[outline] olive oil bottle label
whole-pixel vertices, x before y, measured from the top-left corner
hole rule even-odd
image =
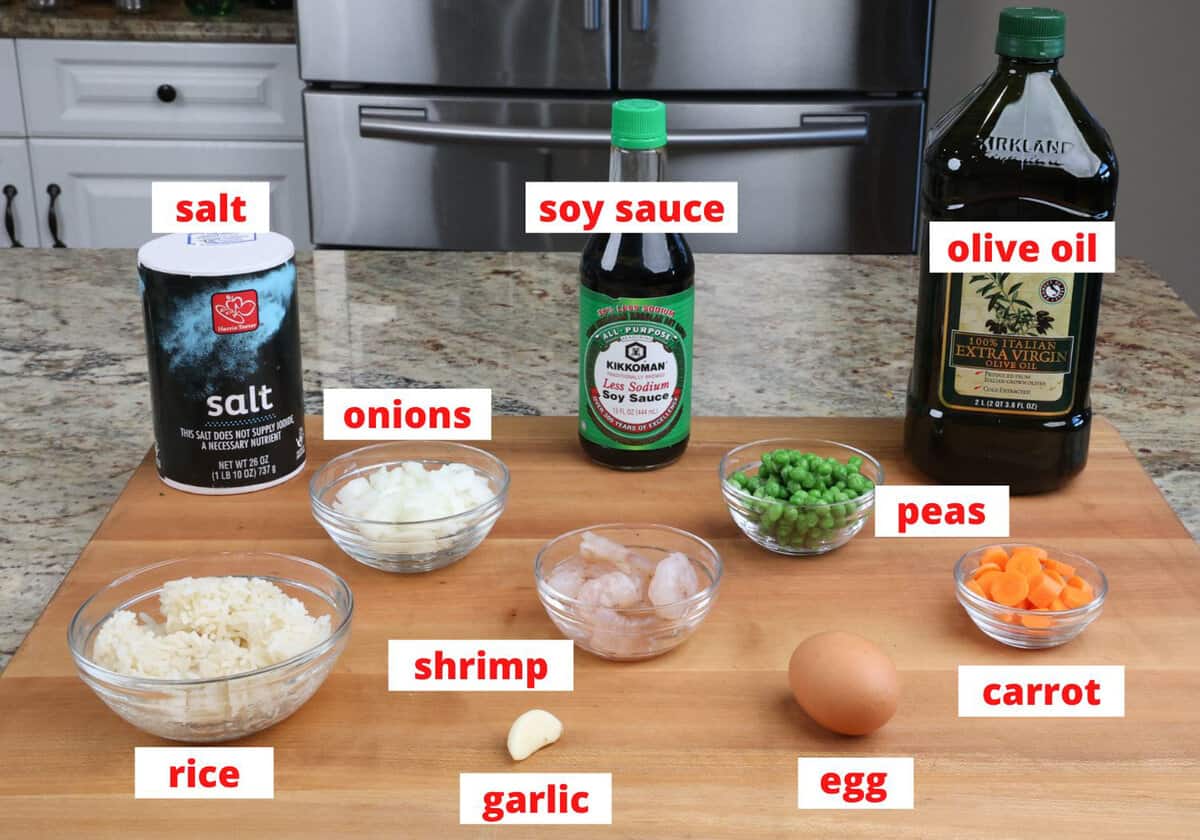
[[[690,395],[694,290],[690,289],[674,295],[654,298],[613,298],[584,287],[581,291],[580,433],[585,439],[606,447],[633,450],[652,450],[676,444],[688,436],[690,429]]]
[[[1069,413],[1074,404],[1080,339],[1079,332],[1088,274],[973,273],[947,275],[940,385],[940,400],[944,406],[958,410],[1039,416]]]

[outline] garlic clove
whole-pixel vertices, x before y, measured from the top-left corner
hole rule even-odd
[[[532,709],[518,716],[509,730],[507,741],[507,748],[514,761],[524,760],[537,751],[557,741],[563,733],[563,725],[560,720],[550,713],[540,709]]]

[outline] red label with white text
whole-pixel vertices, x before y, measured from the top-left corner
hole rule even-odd
[[[255,331],[259,326],[257,293],[253,288],[240,291],[216,293],[211,298],[213,332],[222,335]]]

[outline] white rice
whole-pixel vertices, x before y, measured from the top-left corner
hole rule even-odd
[[[126,610],[116,611],[100,628],[92,651],[92,661],[108,670],[125,675],[164,679],[192,679],[222,677],[243,673],[282,662],[319,644],[331,635],[330,616],[312,617],[302,602],[285,594],[277,585],[263,579],[228,576],[178,579],[164,584],[159,601],[164,620],[159,624]]]

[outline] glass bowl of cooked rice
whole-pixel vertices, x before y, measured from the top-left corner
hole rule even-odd
[[[113,712],[140,730],[169,740],[193,743],[223,742],[247,736],[283,721],[307,702],[325,681],[348,641],[354,605],[352,592],[344,580],[327,568],[303,558],[268,552],[223,552],[168,560],[131,571],[99,590],[78,609],[68,628],[68,644],[80,677]]]

